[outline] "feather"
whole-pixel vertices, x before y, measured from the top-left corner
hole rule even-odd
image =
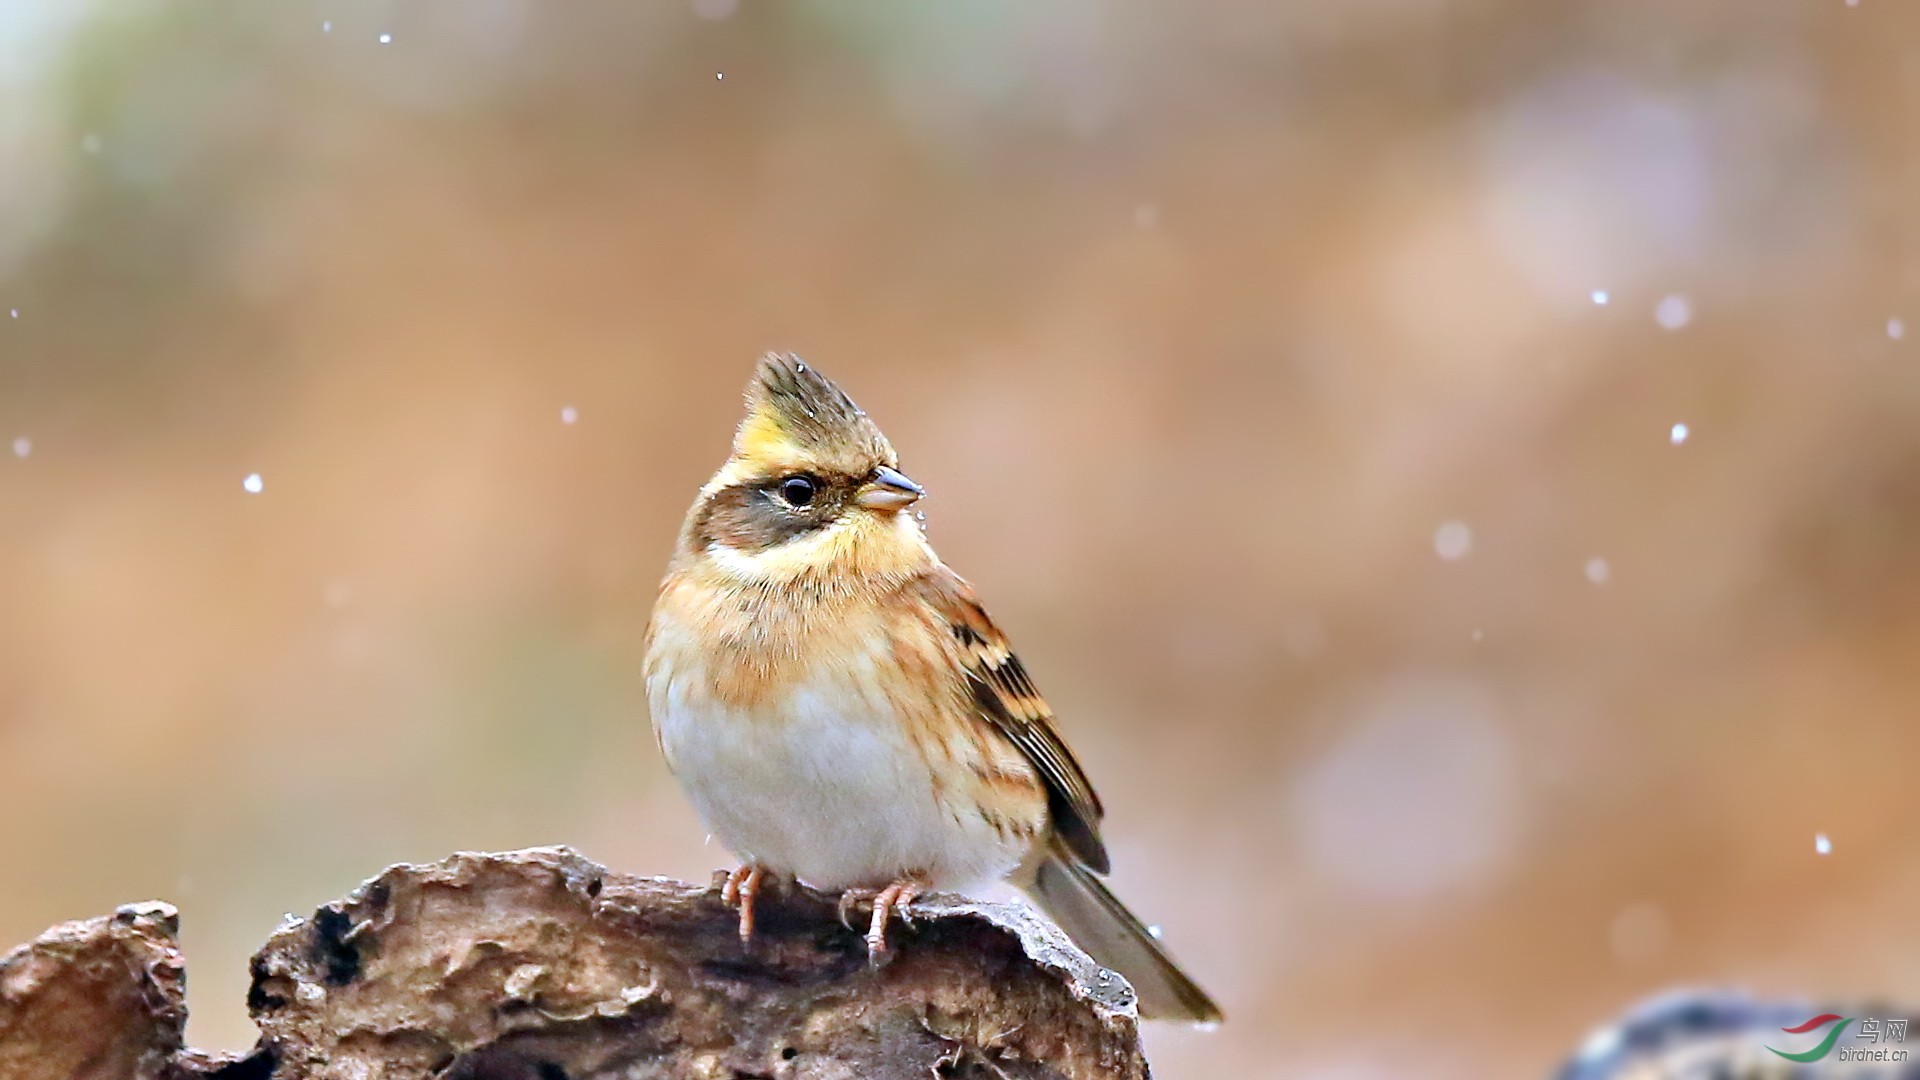
[[[1045,782],[1055,830],[1081,860],[1098,872],[1107,873],[1110,862],[1098,829],[1105,811],[1086,774],[1057,731],[1052,712],[1009,647],[1006,638],[991,621],[968,583],[943,565],[922,580],[923,595],[944,618],[958,642],[969,691],[984,718],[1027,757]]]
[[[827,469],[863,476],[879,465],[898,466],[892,445],[860,407],[837,385],[793,354],[771,353],[762,358],[746,393],[747,413],[736,433],[733,454],[737,462],[753,467],[774,469],[803,461]]]
[[[1221,1011],[1205,992],[1184,973],[1149,930],[1090,871],[1070,857],[1055,854],[1040,863],[1029,891],[1038,906],[1099,964],[1124,976],[1136,991],[1141,1018],[1216,1023],[1222,1020]]]

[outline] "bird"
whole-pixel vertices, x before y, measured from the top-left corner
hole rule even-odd
[[[936,556],[915,508],[926,491],[905,473],[887,436],[839,386],[794,354],[773,353],[758,361],[728,459],[702,488],[685,518],[646,631],[645,686],[654,729],[666,763],[712,834],[742,861],[724,879],[721,898],[738,912],[740,938],[751,945],[760,890],[797,882],[839,897],[841,918],[871,904],[864,940],[874,963],[888,957],[888,923],[924,894],[1004,881],[1020,889],[1096,962],[1129,980],[1142,1018],[1218,1023],[1222,1011],[1102,881],[1111,863],[1100,830],[1104,807],[1032,680],[969,584]]]

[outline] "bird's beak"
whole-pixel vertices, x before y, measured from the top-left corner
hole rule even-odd
[[[870,481],[860,489],[855,498],[857,504],[868,509],[881,510],[898,510],[915,502],[925,494],[924,489],[901,472],[891,467],[881,466]]]

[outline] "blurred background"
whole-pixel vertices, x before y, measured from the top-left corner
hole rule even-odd
[[[301,3],[9,0],[0,19],[0,946],[143,897],[182,906],[197,1043],[246,1046],[246,959],[286,912],[306,912],[395,860],[564,841],[621,870],[699,878],[724,864],[656,756],[638,672],[644,620],[683,511],[724,454],[754,357],[791,348],[837,377],[883,425],[920,481],[940,553],[977,583],[1058,711],[1109,804],[1117,886],[1225,1003],[1220,1031],[1153,1030],[1149,1046],[1164,1076],[1538,1077],[1619,1009],[1670,985],[1735,986],[1766,994],[1920,997],[1920,666],[1920,8],[1887,0],[1327,0],[1246,2],[765,0],[335,0]]]

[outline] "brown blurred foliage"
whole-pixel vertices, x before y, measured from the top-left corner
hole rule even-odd
[[[638,681],[639,635],[679,517],[724,448],[753,357],[792,348],[837,377],[882,423],[922,483],[940,552],[979,585],[1053,702],[1109,802],[1118,886],[1225,1002],[1224,1029],[1150,1035],[1163,1075],[1538,1076],[1604,1016],[1668,984],[1728,982],[1764,992],[1919,998],[1920,813],[1920,279],[1915,270],[1919,8],[1883,0],[1364,0],[1113,2],[347,0],[273,5],[71,2],[0,10],[0,314],[0,470],[0,943],[150,895],[181,905],[200,1044],[246,1044],[245,956],[273,927],[393,860],[561,841],[622,869],[697,877],[721,863],[655,755]]]

